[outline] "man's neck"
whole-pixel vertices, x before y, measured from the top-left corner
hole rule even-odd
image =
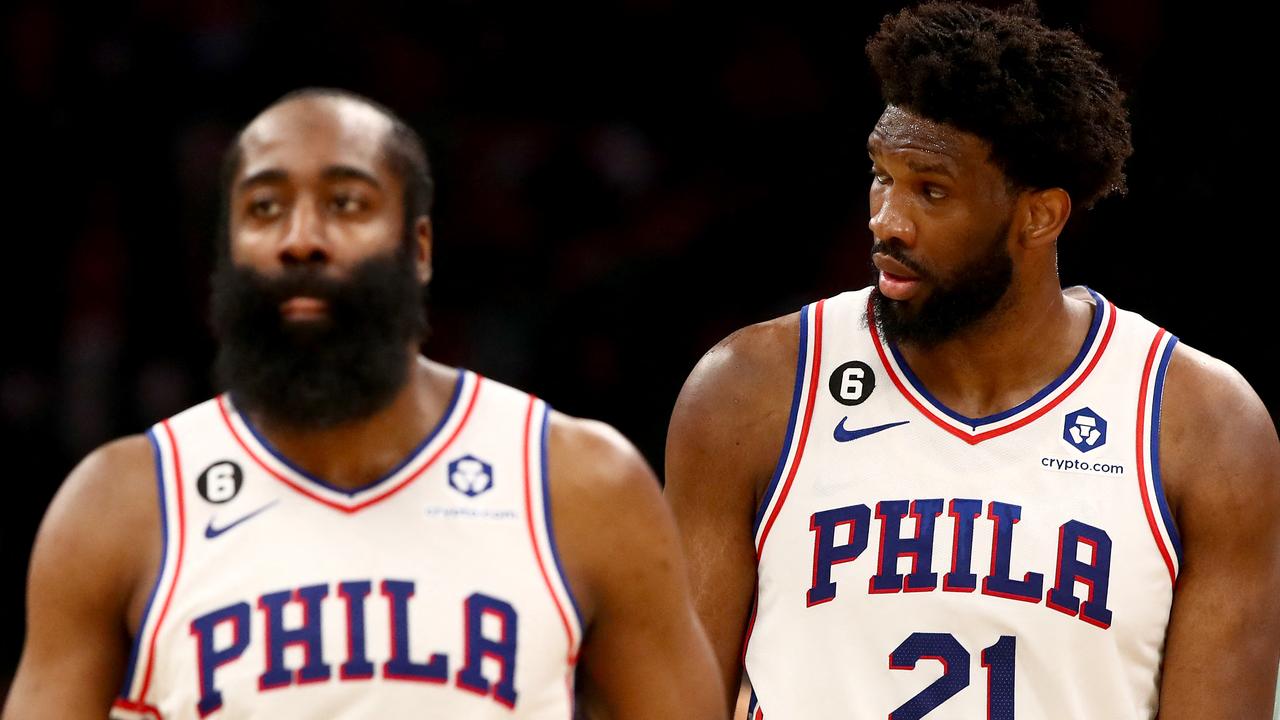
[[[903,344],[899,349],[913,372],[935,397],[947,407],[967,417],[981,418],[1016,407],[1057,378],[1075,358],[1088,333],[1093,310],[1089,304],[1064,295],[1055,277],[1051,285],[1017,291],[1016,285],[990,315],[942,343],[926,348]]]
[[[389,405],[366,418],[322,430],[300,430],[271,423],[269,418],[256,414],[251,417],[272,445],[292,462],[313,475],[338,488],[353,490],[369,485],[400,464],[441,420],[458,377],[457,371],[417,356],[409,370],[408,379]]]

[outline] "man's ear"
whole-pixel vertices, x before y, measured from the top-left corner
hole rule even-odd
[[[1056,242],[1070,216],[1072,206],[1070,197],[1066,191],[1060,188],[1049,188],[1025,193],[1019,202],[1023,221],[1019,236],[1019,242],[1026,249],[1039,248]]]
[[[429,284],[432,274],[432,226],[429,216],[420,216],[414,221],[413,235],[415,262],[419,279],[423,285]]]

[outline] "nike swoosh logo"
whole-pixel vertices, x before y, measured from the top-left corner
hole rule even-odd
[[[215,528],[212,519],[206,527],[204,534],[207,539],[212,539],[217,537],[264,512],[274,506],[278,500],[269,503],[255,510],[220,528]]]
[[[865,428],[850,430],[845,428],[845,422],[849,419],[846,415],[834,429],[834,439],[838,442],[848,442],[895,427],[909,423],[911,421],[901,421]]]

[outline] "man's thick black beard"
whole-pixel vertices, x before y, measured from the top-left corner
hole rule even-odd
[[[271,423],[299,430],[321,430],[368,417],[387,406],[406,382],[414,358],[413,345],[426,339],[427,327],[423,291],[410,256],[403,250],[364,260],[343,281],[327,277],[319,267],[291,268],[278,277],[268,277],[223,259],[212,276],[211,320],[219,346],[215,373],[239,409],[260,414]],[[326,300],[329,314],[326,320],[301,322],[284,320],[279,306],[287,299],[301,296]]]
[[[933,291],[914,314],[909,312],[906,302],[885,297],[876,286],[872,291],[872,302],[877,328],[881,336],[892,343],[925,349],[937,346],[988,316],[1001,302],[1013,281],[1013,262],[1003,242],[1004,230],[992,242],[992,250],[956,274],[953,282],[945,286],[935,280]],[[883,252],[916,270],[920,268],[903,257],[894,244],[876,247],[876,252]],[[932,273],[927,276],[933,280],[938,276]]]

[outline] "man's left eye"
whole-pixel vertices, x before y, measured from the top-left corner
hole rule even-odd
[[[364,205],[361,201],[354,196],[348,195],[339,195],[334,197],[332,203],[335,209],[341,212],[355,212],[363,209]]]

